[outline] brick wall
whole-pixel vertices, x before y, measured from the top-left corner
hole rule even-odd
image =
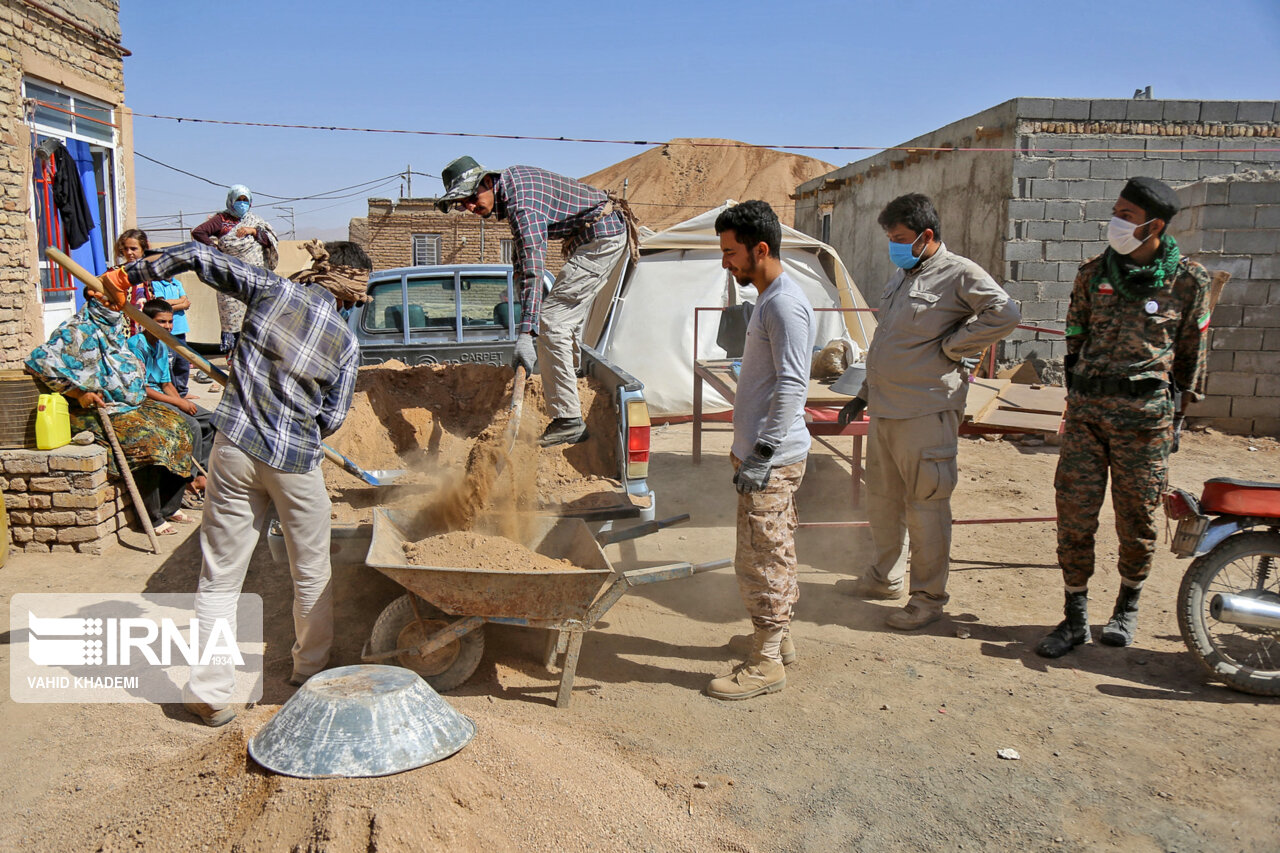
[[[470,213],[456,211],[440,214],[431,199],[369,199],[369,213],[365,224],[366,236],[364,246],[372,261],[375,270],[412,266],[412,234],[440,234],[441,240],[439,264],[501,263],[501,240],[513,237],[507,221],[493,218],[487,220]],[[549,246],[546,261],[548,271],[555,275],[563,265],[557,242]]]
[[[1178,189],[1183,208],[1172,229],[1184,252],[1212,271],[1221,270],[1233,275],[1222,291],[1211,320],[1206,398],[1188,409],[1188,417],[1226,431],[1245,434],[1280,436],[1280,171],[1211,178]]]
[[[30,552],[73,552],[97,554],[114,541],[114,533],[126,524],[133,509],[127,491],[108,481],[107,450],[95,445],[68,445],[53,451],[19,450],[0,450],[0,489],[3,493],[13,547]]]
[[[904,192],[923,192],[935,200],[947,246],[977,261],[1019,301],[1025,322],[1061,329],[1078,265],[1102,250],[1111,208],[1125,180],[1139,174],[1159,178],[1177,187],[1207,178],[1273,166],[1280,161],[1280,101],[1185,101],[1016,98],[798,186],[795,227],[816,236],[822,211],[832,212],[831,242],[873,306],[891,270],[876,217],[887,201]],[[1061,336],[1016,329],[1002,344],[1000,357],[1008,362],[1033,359],[1052,376],[1059,371],[1065,345]],[[983,151],[946,151],[952,147],[994,149]]]
[[[1177,187],[1208,178],[1266,167],[1280,161],[1280,103],[1131,100],[1078,100],[1020,99],[1015,153],[1003,269],[1010,293],[1020,302],[1025,322],[1061,326],[1079,263],[1105,250],[1105,229],[1114,202],[1127,179],[1137,176],[1155,177]],[[1006,340],[1005,358],[1018,361],[1029,357],[1059,361],[1066,351],[1062,338],[1018,329]]]
[[[21,84],[24,76],[36,77],[118,107],[122,105],[124,86],[121,50],[111,44],[119,41],[118,3],[113,0],[45,0],[44,5],[92,30],[106,33],[105,37],[90,35],[22,2],[0,2],[0,367],[16,367],[33,346],[44,339],[37,259],[38,243],[30,207],[32,180],[31,140],[24,119]],[[132,172],[131,153],[123,152],[117,167],[122,177]],[[121,122],[121,145],[132,149],[126,117]]]

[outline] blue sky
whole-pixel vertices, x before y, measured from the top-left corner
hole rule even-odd
[[[124,43],[134,54],[125,60],[126,103],[138,113],[252,122],[660,141],[678,137],[725,137],[762,145],[893,145],[1013,97],[1126,97],[1147,84],[1158,99],[1280,99],[1280,4],[1274,0],[1134,2],[810,2],[486,3],[388,2],[221,2],[211,5],[123,0],[120,15]],[[284,233],[290,224],[264,195],[329,197],[292,201],[298,236],[344,236],[347,219],[365,214],[367,196],[399,197],[402,179],[333,192],[411,169],[434,176],[454,156],[467,153],[493,168],[524,162],[579,177],[640,152],[637,146],[237,127],[137,117],[134,126],[136,152],[219,183],[246,183],[256,192],[255,207]],[[172,240],[179,210],[188,229],[223,204],[225,190],[138,158],[136,172],[139,225]],[[413,195],[432,196],[442,189],[438,178],[413,175]],[[854,152],[805,152],[838,165],[861,157]]]

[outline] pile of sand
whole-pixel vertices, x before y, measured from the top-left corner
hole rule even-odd
[[[385,778],[302,780],[268,774],[246,757],[246,741],[276,712],[274,706],[251,709],[200,746],[156,759],[144,770],[75,798],[75,812],[56,810],[49,820],[27,826],[28,849],[117,851],[142,849],[267,851],[296,850],[350,851],[560,849],[742,850],[736,829],[705,813],[692,817],[687,802],[655,786],[653,779],[618,761],[609,748],[585,743],[576,735],[522,726],[491,715],[477,720],[479,735],[456,756],[426,767]]]
[[[564,559],[556,559],[536,553],[509,538],[485,534],[467,530],[459,530],[404,543],[404,552],[409,565],[479,569],[508,572],[524,571],[541,572],[579,571],[580,567]]]
[[[794,224],[794,202],[789,197],[800,184],[833,171],[837,166],[809,157],[763,148],[741,147],[742,143],[721,139],[699,138],[695,139],[676,139],[584,177],[583,182],[596,187],[622,193],[624,179],[628,181],[626,197],[641,223],[655,230],[661,230],[733,199],[739,201],[758,199],[768,202],[785,224]]]

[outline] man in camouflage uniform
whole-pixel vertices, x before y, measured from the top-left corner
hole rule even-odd
[[[782,689],[786,681],[784,665],[794,660],[795,652],[789,633],[792,608],[798,598],[794,533],[797,521],[794,497],[803,477],[810,441],[803,414],[815,333],[813,309],[806,295],[781,267],[781,225],[767,202],[748,201],[722,211],[715,223],[722,251],[722,264],[741,285],[754,285],[760,294],[748,326],[735,399],[731,460],[735,469],[733,481],[738,491],[736,569],[740,592],[754,627],[752,648],[745,662],[709,683],[707,694],[722,700],[744,699]]]
[[[1064,361],[1068,391],[1066,423],[1055,480],[1058,521],[1058,555],[1065,585],[1065,618],[1035,649],[1040,656],[1055,658],[1090,640],[1087,610],[1087,584],[1094,571],[1095,530],[1110,471],[1119,553],[1120,590],[1113,613],[1099,637],[1107,645],[1128,646],[1134,641],[1140,592],[1152,565],[1157,535],[1155,513],[1165,486],[1168,461],[1184,401],[1198,399],[1206,353],[1209,276],[1201,265],[1182,257],[1176,241],[1164,232],[1178,209],[1177,197],[1167,185],[1150,178],[1133,178],[1119,194],[1108,230],[1109,249],[1082,265],[1075,280],[1066,322],[1067,355]]]

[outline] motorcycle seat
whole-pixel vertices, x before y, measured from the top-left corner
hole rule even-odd
[[[1280,518],[1280,482],[1266,482],[1242,480],[1231,478],[1216,478],[1205,481],[1200,503],[1201,509],[1204,513],[1262,517]]]

